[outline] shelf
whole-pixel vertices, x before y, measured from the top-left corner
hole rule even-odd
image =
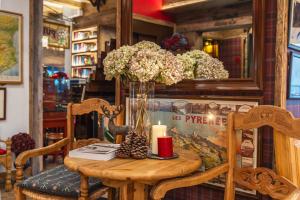
[[[72,55],[78,55],[83,54],[84,55],[90,53],[97,53],[97,50],[91,50],[93,51],[88,51],[76,52],[72,52]]]
[[[89,38],[77,40],[72,40],[73,45],[75,43],[77,43],[89,41],[97,40],[97,37],[92,37],[94,38]]]

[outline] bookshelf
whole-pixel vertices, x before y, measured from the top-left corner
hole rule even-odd
[[[93,74],[95,73],[97,67],[98,57],[98,28],[96,25],[95,27],[91,27],[87,28],[74,30],[72,33],[72,78],[88,78]]]

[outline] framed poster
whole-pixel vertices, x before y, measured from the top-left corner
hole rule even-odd
[[[300,99],[300,61],[300,55],[295,53],[292,53],[291,56],[289,69],[288,88],[288,98],[291,99]]]
[[[290,0],[289,17],[289,31],[288,46],[291,48],[298,50],[300,50],[300,0]]]
[[[6,118],[6,88],[0,88],[0,120],[5,120]]]
[[[246,112],[253,107],[258,105],[258,101],[237,101],[225,100],[203,99],[173,99],[157,98],[153,100],[154,107],[154,111],[149,114],[151,118],[151,124],[157,124],[159,120],[161,124],[167,125],[168,129],[168,134],[173,137],[173,142],[175,147],[195,151],[202,160],[202,165],[199,170],[204,171],[220,165],[226,161],[226,138],[227,116],[229,112]],[[251,129],[253,130],[237,131],[237,165],[240,167],[256,167],[258,160],[258,142],[257,129]],[[225,179],[225,175],[210,181],[208,184],[216,186],[224,187]],[[249,194],[256,195],[255,191],[237,188],[238,191]],[[126,103],[126,110],[128,110],[128,97]],[[128,112],[126,112],[126,122],[128,122]]]
[[[18,84],[22,83],[22,79],[23,51],[22,53],[23,47],[23,17],[21,14],[14,13],[0,10],[0,47],[1,51],[0,58],[0,84]]]
[[[43,28],[43,46],[54,47],[66,49],[69,49],[70,47],[70,27],[63,24],[54,23],[52,22],[44,21]]]

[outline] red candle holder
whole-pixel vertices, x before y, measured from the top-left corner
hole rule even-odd
[[[172,137],[170,136],[165,136],[163,137],[159,137],[157,138],[158,146],[158,156],[161,157],[172,157],[173,155],[173,144]]]

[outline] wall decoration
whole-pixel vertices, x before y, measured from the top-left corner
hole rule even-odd
[[[18,84],[22,83],[22,70],[23,60],[22,56],[23,36],[23,16],[20,14],[4,11],[0,10],[0,48],[1,52],[0,57],[0,84],[6,84],[10,83],[14,84]]]
[[[152,103],[154,108],[154,112],[150,113],[152,124],[157,124],[159,121],[168,127],[168,134],[173,136],[174,146],[177,147],[192,150],[198,153],[202,160],[203,164],[200,170],[204,171],[222,164],[226,158],[226,137],[227,115],[230,111],[237,112],[246,112],[253,107],[258,105],[258,102],[254,101],[238,101],[201,99],[196,100],[186,99],[154,99]],[[237,165],[241,167],[257,167],[257,162],[258,148],[257,129],[251,129],[253,130],[239,131],[237,133]],[[225,175],[212,180],[209,184],[223,187],[225,182]],[[255,195],[256,191],[250,191],[239,188],[236,190]],[[127,111],[126,116],[126,122],[128,122],[129,117]],[[128,112],[128,97],[126,103],[126,109]]]
[[[5,120],[6,118],[6,88],[0,88],[0,120]]]
[[[43,44],[46,45],[47,43],[48,47],[52,47],[68,49],[70,48],[70,27],[62,24],[53,23],[53,22],[44,21],[43,34]],[[48,41],[45,40],[49,39],[48,40]]]
[[[300,99],[300,78],[299,80],[300,74],[300,54],[292,53],[291,56],[289,73],[288,92],[288,98],[293,99]]]
[[[300,50],[300,0],[290,0],[290,7],[289,14],[290,12],[289,21],[289,47],[295,49]]]

